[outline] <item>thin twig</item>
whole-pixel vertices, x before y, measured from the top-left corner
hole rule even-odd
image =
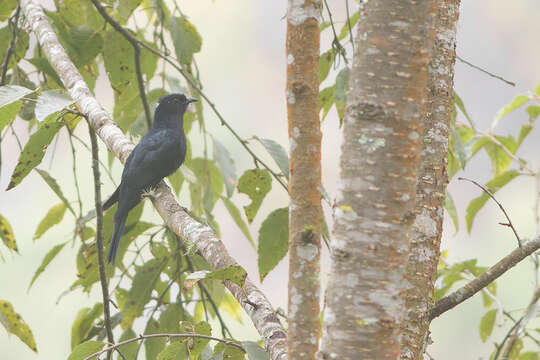
[[[149,130],[152,123],[150,110],[145,92],[140,61],[140,41],[133,36],[107,13],[104,7],[100,4],[98,0],[91,0],[94,6],[107,23],[108,23],[130,43],[134,50],[134,59],[139,93],[143,106],[146,118],[146,122]]]
[[[69,140],[71,148],[72,154],[72,163],[73,161],[72,168],[74,180],[74,183],[76,190],[78,200],[79,208],[79,212],[78,216],[81,217],[83,212],[82,206],[82,202],[80,189],[78,181],[76,164],[77,164],[76,152],[75,149],[72,138],[71,137],[71,130],[66,126],[67,131],[68,129]]]
[[[502,81],[511,86],[515,86],[517,84],[515,83],[507,80],[500,76],[494,74],[484,69],[465,60],[459,56],[456,55],[456,58],[460,61],[467,65],[484,73],[492,77]]]
[[[17,36],[18,26],[18,21],[21,7],[18,5],[16,10],[15,15],[9,18],[9,27],[13,26],[12,31],[10,43],[5,56],[1,65],[1,70],[0,85],[4,85],[5,83],[7,71],[8,70],[10,57],[15,53],[15,45]]]
[[[89,360],[107,351],[113,350],[117,348],[126,344],[147,339],[154,338],[164,337],[169,338],[200,338],[205,339],[212,340],[224,343],[227,345],[235,347],[245,352],[245,349],[240,345],[232,341],[222,339],[210,336],[199,334],[176,334],[173,333],[169,334],[155,334],[139,335],[138,337],[126,340],[105,348],[97,352],[86,357],[84,360]]]
[[[93,129],[89,124],[89,133],[91,141],[92,155],[92,166],[94,178],[94,183],[95,201],[97,225],[96,226],[96,242],[98,254],[98,267],[103,299],[103,305],[104,321],[108,342],[114,345],[114,336],[112,331],[110,315],[108,285],[105,269],[103,232],[103,210],[101,202],[101,187],[99,167],[99,161],[97,137]],[[111,352],[109,351],[107,355],[108,360],[111,356]]]
[[[499,207],[505,216],[508,222],[509,223],[500,223],[501,225],[506,226],[511,228],[518,242],[518,246],[521,248],[522,247],[522,243],[520,238],[506,211],[502,205],[486,187],[471,179],[466,178],[462,177],[458,177],[458,180],[463,180],[468,181],[474,184],[480,188],[493,199],[493,200]]]
[[[506,153],[506,155],[510,157],[510,158],[518,163],[521,168],[526,170],[530,173],[528,174],[533,176],[534,172],[531,168],[527,166],[526,162],[524,160],[520,159],[514,154],[503,144],[494,136],[490,133],[488,132],[478,131],[478,134],[486,137],[497,146]]]
[[[480,275],[476,278],[459,289],[439,300],[433,307],[429,315],[430,321],[468,299],[505,273],[525,258],[533,253],[540,248],[540,238],[535,239],[524,243],[522,247],[516,249]]]
[[[100,164],[102,168],[106,173],[108,177],[111,181],[116,188],[117,184],[112,175],[112,174],[106,165],[99,159],[99,164]],[[73,133],[71,136],[76,140],[88,150],[91,151],[91,148],[79,137]]]
[[[346,9],[347,21],[349,33],[349,38],[352,46],[353,54],[355,50],[354,40],[353,37],[352,28],[350,20],[349,1],[347,0],[345,1],[346,5]]]
[[[514,323],[513,325],[506,334],[502,341],[501,342],[497,347],[496,351],[494,355],[493,360],[497,360],[502,349],[506,342],[510,337],[512,333],[517,327],[519,324],[521,320],[520,318],[520,320]]]

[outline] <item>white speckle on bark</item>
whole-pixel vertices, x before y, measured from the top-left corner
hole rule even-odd
[[[290,53],[287,57],[287,62],[290,66],[294,61],[294,56],[291,54]]]
[[[294,95],[292,91],[288,90],[287,89],[286,94],[287,100],[290,105],[295,104],[296,100]]]
[[[294,127],[293,130],[293,137],[296,138],[300,136],[300,129],[298,127]]]
[[[311,18],[315,19],[318,23],[319,19],[319,12],[317,8],[313,4],[305,6],[303,6],[305,2],[304,0],[289,0],[289,4],[287,12],[287,17],[288,21],[291,25],[296,26],[303,24],[307,20]]]
[[[410,26],[410,24],[406,22],[400,21],[396,21],[389,23],[389,25],[401,28],[405,28],[409,26]]]
[[[415,219],[414,226],[416,227],[417,231],[429,237],[435,237],[437,234],[437,225],[435,221],[429,215],[425,209],[422,214],[417,215]]]
[[[355,288],[359,281],[358,275],[353,273],[349,274],[347,274],[346,281],[346,285],[352,287],[350,288]]]
[[[289,138],[289,148],[290,150],[289,152],[291,155],[296,148],[297,146],[296,140],[295,142],[294,138]]]
[[[297,252],[298,257],[307,261],[312,261],[317,255],[319,251],[317,247],[314,245],[309,243],[302,246],[298,246],[296,250]]]
[[[410,198],[409,194],[403,194],[401,197],[401,201],[405,202],[410,200]]]
[[[374,47],[369,47],[367,50],[367,54],[371,55],[375,55],[380,53],[380,50]]]
[[[334,323],[336,318],[332,308],[328,307],[327,307],[324,312],[324,323],[326,324],[330,324]]]
[[[413,131],[409,133],[408,138],[412,140],[416,140],[420,137],[419,136],[418,132],[414,131]]]

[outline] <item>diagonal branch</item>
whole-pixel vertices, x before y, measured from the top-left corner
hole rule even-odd
[[[80,110],[87,118],[89,123],[109,149],[123,162],[132,150],[134,146],[113,121],[110,116],[95,99],[87,85],[59,42],[40,5],[35,0],[21,0],[21,7],[49,62],[58,74],[70,95],[76,102]],[[152,202],[171,231],[195,244],[214,270],[237,263],[229,254],[226,249],[211,228],[196,221],[187,214],[175,199],[168,186],[162,183],[157,190],[155,198]],[[287,360],[286,345],[286,334],[271,305],[264,294],[247,278],[243,287],[225,281],[225,285],[251,318],[256,328],[264,340],[268,351],[272,360]]]
[[[431,320],[437,317],[468,299],[509,270],[525,258],[533,253],[540,248],[540,237],[539,238],[523,243],[522,247],[516,249],[509,254],[476,278],[451,294],[439,300],[432,309],[429,318]]]

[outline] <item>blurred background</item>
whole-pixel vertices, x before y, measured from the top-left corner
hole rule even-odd
[[[201,0],[182,3],[182,11],[197,27],[203,39],[202,51],[196,56],[205,92],[243,139],[258,135],[273,139],[288,149],[285,92],[285,57],[286,1],[220,1]],[[72,238],[73,222],[67,217],[34,244],[32,238],[38,223],[52,205],[58,202],[56,196],[35,173],[30,174],[15,190],[5,191],[19,154],[15,139],[9,137],[2,142],[2,165],[0,181],[0,212],[13,226],[21,256],[7,254],[5,263],[0,263],[0,298],[11,302],[32,329],[39,351],[36,356],[19,339],[0,329],[0,356],[3,360],[62,359],[70,354],[70,328],[79,308],[102,301],[97,287],[88,295],[79,290],[58,299],[76,278],[75,258],[76,248],[66,247],[28,291],[30,280],[50,246]],[[457,54],[476,65],[516,83],[514,88],[457,60],[455,71],[455,88],[479,130],[489,129],[496,112],[518,94],[530,92],[540,83],[540,25],[538,18],[540,3],[532,0],[512,1],[493,0],[488,2],[462,1],[457,36]],[[449,263],[476,258],[481,266],[490,266],[515,248],[516,242],[510,230],[497,224],[504,218],[496,205],[490,201],[478,214],[471,233],[467,235],[464,219],[466,205],[481,193],[471,183],[454,180],[449,186],[458,210],[460,230],[456,233],[450,219],[446,216],[442,247],[449,250]],[[494,343],[482,343],[478,334],[479,319],[485,312],[479,295],[433,321],[431,328],[432,345],[427,350],[436,360],[457,359],[488,359]],[[535,178],[520,177],[497,193],[498,200],[504,205],[522,238],[532,237],[536,233],[533,210],[536,187]],[[532,292],[532,262],[525,260],[498,281],[498,298],[503,307],[519,316],[530,300]],[[323,123],[323,183],[331,198],[335,197],[341,139],[338,118],[334,107]],[[222,239],[232,256],[247,269],[252,279],[258,281],[257,256],[220,203],[214,211],[222,229]],[[76,199],[72,176],[72,157],[66,133],[61,133],[54,156],[48,153],[41,166],[53,174],[69,199]],[[205,107],[206,122],[209,131],[230,150],[239,172],[253,166],[250,157],[219,123],[218,119]],[[261,286],[273,306],[287,309],[287,257],[266,278]],[[76,160],[85,212],[93,208],[93,188],[89,153],[81,149]],[[287,194],[274,184],[251,228],[253,236],[269,211],[288,205]],[[461,175],[483,183],[491,178],[490,162],[485,154],[480,154]],[[534,170],[540,166],[538,130],[534,130],[516,155],[527,160]],[[521,109],[504,118],[494,131],[499,134],[516,134],[528,117]],[[230,329],[236,338],[243,340],[258,340],[259,336],[247,318],[243,326]],[[96,97],[112,113],[112,91],[105,81],[97,81]],[[329,1],[335,21],[345,20],[345,1]],[[511,325],[498,319],[493,339],[500,341]],[[114,184],[102,173],[104,198],[114,190]],[[143,216],[158,222],[160,218],[147,202]],[[320,48],[326,52],[332,39],[329,31],[324,31]],[[14,130],[26,141],[26,124],[18,121]],[[119,182],[122,166],[115,160],[112,170],[115,179]],[[83,123],[76,133],[85,140],[89,136]],[[196,139],[192,139],[193,154],[201,154],[201,148]],[[235,194],[241,205],[250,203],[246,196]],[[184,191],[178,201],[185,204],[189,197]],[[327,253],[323,260],[323,276],[328,266]],[[271,162],[262,147],[257,149],[260,155]],[[106,149],[102,145],[99,156],[106,160]],[[326,81],[332,82],[336,74],[335,69]],[[331,226],[330,212],[326,209]]]

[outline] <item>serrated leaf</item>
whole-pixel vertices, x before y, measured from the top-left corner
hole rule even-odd
[[[50,115],[57,112],[62,110],[68,107],[75,102],[69,95],[62,91],[58,90],[49,90],[41,93],[38,98],[35,110],[36,119],[40,122],[47,118]]]
[[[15,85],[6,85],[4,86],[0,86],[0,108],[12,103],[20,99],[29,94],[35,91],[21,86]]]
[[[483,192],[482,195],[472,200],[469,204],[466,211],[466,217],[467,231],[470,233],[474,219],[479,210],[482,208],[489,199],[489,195]],[[501,188],[507,184],[515,178],[521,174],[515,170],[511,170],[503,173],[497,176],[484,185],[493,195]]]
[[[509,113],[520,107],[532,99],[529,96],[525,95],[518,95],[514,97],[514,98],[511,102],[498,111],[492,123],[491,128],[494,129],[500,120]]]
[[[195,26],[184,17],[180,18],[176,17],[171,17],[171,26],[170,31],[174,46],[177,59],[181,64],[190,65],[192,61],[193,55],[201,50],[202,43],[202,39]]]
[[[99,318],[103,311],[103,307],[101,303],[97,303],[91,308],[87,307],[80,309],[72,325],[71,332],[71,349],[75,350],[78,345],[84,342],[87,338],[94,324],[95,320]]]
[[[18,249],[14,235],[13,230],[9,222],[0,213],[0,237],[5,246],[9,249],[18,252]]]
[[[58,254],[66,244],[67,243],[63,243],[55,246],[45,255],[40,265],[37,270],[36,270],[28,287],[28,291],[30,289],[37,278],[44,272],[46,268],[51,262]]]
[[[479,328],[479,332],[482,342],[486,342],[486,341],[492,333],[495,323],[497,313],[497,309],[493,309],[485,313],[481,320]]]
[[[264,198],[271,188],[271,176],[267,170],[257,169],[251,169],[253,170],[248,170],[243,173],[238,182],[238,192],[248,195],[251,200],[251,204],[247,206],[243,206],[249,223],[251,223],[256,215],[261,205]]]
[[[101,350],[106,343],[99,341],[88,341],[83,343],[76,346],[68,358],[68,360],[80,360],[84,359],[88,356],[97,352]]]
[[[0,107],[0,132],[7,126],[12,123],[15,118],[21,107],[22,103],[21,101],[16,101],[14,102],[6,105],[2,107]]]
[[[244,349],[246,350],[248,357],[249,360],[269,360],[269,356],[267,352],[255,342],[251,341],[243,341],[241,343]]]
[[[235,166],[232,158],[226,147],[222,145],[219,141],[214,138],[213,141],[214,147],[213,145],[214,158],[217,162],[222,174],[226,189],[227,197],[231,197],[235,188],[237,179]]]
[[[194,283],[202,279],[228,281],[230,281],[240,286],[243,286],[247,273],[245,269],[239,265],[232,265],[216,270],[212,271],[204,270],[194,272],[186,276],[185,280],[190,281]]]
[[[319,66],[319,83],[322,83],[326,78],[327,77],[333,62],[335,54],[333,49],[331,49],[327,51],[320,55]]]
[[[446,191],[446,195],[445,202],[444,206],[454,225],[456,234],[459,230],[459,223],[457,211],[455,204],[451,195],[448,191]]]
[[[275,141],[270,139],[260,138],[255,136],[254,138],[258,140],[265,148],[271,156],[276,163],[280,169],[282,174],[288,179],[289,177],[289,160],[288,155],[284,148],[280,144]]]
[[[120,349],[125,359],[136,359],[137,350],[139,345],[138,342],[132,342],[122,346]],[[131,339],[138,337],[137,336],[134,331],[130,328],[123,332],[118,342]]]
[[[61,203],[52,207],[38,225],[35,233],[33,239],[34,241],[38,239],[48,230],[53,226],[61,222],[64,216],[66,209],[65,203]]]
[[[20,315],[14,311],[12,304],[8,301],[0,300],[0,323],[4,326],[8,333],[15,335],[33,351],[37,353],[37,349],[34,338],[32,332],[30,328],[24,321]]]
[[[31,136],[21,153],[16,167],[13,173],[9,184],[7,190],[11,189],[18,185],[30,172],[34,168],[40,163],[44,156],[47,148],[56,134],[64,124],[62,121],[57,121],[57,115],[53,114],[40,124],[37,131],[33,134]]]
[[[255,244],[248,227],[246,223],[243,219],[239,210],[232,201],[222,196],[222,200],[226,208],[236,224],[253,247],[255,247]]]
[[[289,225],[288,208],[282,208],[273,210],[263,222],[259,230],[258,251],[258,265],[261,282],[263,281],[266,276],[281,260],[288,253],[288,229]]]
[[[39,169],[36,168],[35,170],[43,179],[47,184],[59,198],[66,206],[70,211],[73,215],[75,215],[75,211],[74,211],[69,202],[65,197],[62,191],[55,178],[52,177],[47,171]]]
[[[137,269],[133,281],[131,289],[129,291],[125,306],[123,311],[123,315],[121,323],[122,328],[126,329],[132,325],[135,318],[139,317],[142,313],[145,305],[150,300],[151,294],[156,282],[158,281],[160,274],[167,263],[167,259],[152,259]]]

